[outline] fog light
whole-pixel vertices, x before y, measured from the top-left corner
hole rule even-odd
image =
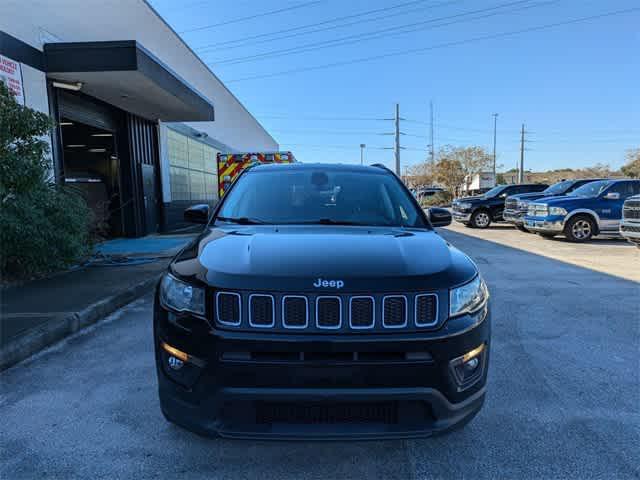
[[[164,342],[162,342],[161,345],[164,350],[172,357],[184,363],[189,360],[189,355],[186,353],[181,351],[176,348],[171,346]]]
[[[485,344],[480,345],[462,356],[453,359],[450,363],[450,372],[458,387],[458,391],[462,391],[470,387],[482,378],[484,368],[486,348]]]
[[[471,372],[475,370],[478,366],[479,362],[478,358],[473,358],[467,362],[463,364],[466,371]]]
[[[184,365],[184,361],[180,360],[180,359],[173,356],[169,356],[168,360],[168,364],[170,368],[174,370],[178,370],[182,368]]]

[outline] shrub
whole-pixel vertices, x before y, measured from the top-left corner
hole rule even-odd
[[[420,202],[421,207],[426,208],[437,206],[443,207],[451,204],[453,197],[450,192],[446,191],[436,192],[433,196],[424,197]]]
[[[89,233],[90,211],[81,197],[64,187],[50,183],[47,158],[49,150],[48,144],[43,138],[50,130],[52,123],[48,116],[17,104],[5,86],[0,81],[0,272],[4,278],[28,277],[63,268],[88,253],[90,245]]]

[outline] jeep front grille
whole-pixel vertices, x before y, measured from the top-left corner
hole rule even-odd
[[[341,297],[330,297],[318,297],[316,301],[316,324],[318,328],[327,329],[338,329],[341,327],[342,319]]]
[[[439,299],[437,293],[386,294],[323,295],[305,294],[288,294],[261,292],[236,292],[222,291],[216,293],[213,305],[214,313],[213,318],[220,327],[230,327],[241,330],[279,330],[294,333],[298,330],[306,332],[331,333],[347,331],[353,333],[368,331],[393,331],[430,330],[439,328],[443,319],[438,308]]]

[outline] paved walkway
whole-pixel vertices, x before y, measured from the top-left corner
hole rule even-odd
[[[0,368],[12,363],[55,341],[66,334],[96,320],[98,316],[114,310],[134,297],[149,291],[176,252],[191,239],[194,235],[155,235],[136,239],[118,239],[105,242],[96,246],[96,255],[86,264],[48,278],[0,290]],[[36,346],[28,337],[37,336]],[[7,348],[14,350],[10,354],[6,352]],[[15,344],[20,344],[17,353]]]

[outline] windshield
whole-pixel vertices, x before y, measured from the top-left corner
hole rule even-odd
[[[542,193],[551,195],[555,195],[563,193],[567,191],[571,186],[574,182],[570,180],[566,180],[554,184],[545,189]]]
[[[493,197],[501,193],[506,187],[506,185],[501,185],[494,187],[485,193],[483,197],[489,198]]]
[[[613,183],[611,180],[605,180],[601,181],[597,181],[588,183],[567,194],[571,196],[590,197],[596,197],[601,193],[609,186]]]
[[[380,226],[426,227],[423,218],[415,206],[412,199],[394,176],[382,173],[361,171],[347,171],[320,167],[316,169],[269,171],[251,171],[241,177],[225,199],[222,207],[217,216],[219,221],[249,224],[330,224]]]

